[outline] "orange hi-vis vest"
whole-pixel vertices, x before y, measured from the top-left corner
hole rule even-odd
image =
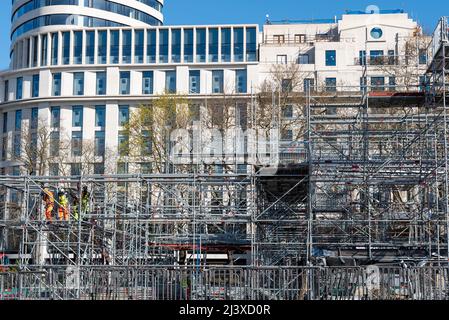
[[[54,195],[48,188],[44,189],[44,195],[43,199],[46,203],[47,204],[54,204],[55,200]]]

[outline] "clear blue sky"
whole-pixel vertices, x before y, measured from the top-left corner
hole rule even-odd
[[[441,15],[449,15],[449,4],[448,0],[332,0],[223,0],[165,0],[166,4],[164,8],[165,20],[165,25],[180,24],[207,24],[238,23],[264,23],[266,14],[269,14],[272,20],[293,19],[291,20],[330,18],[341,15],[346,9],[357,10],[364,10],[370,5],[375,5],[382,9],[403,9],[424,26],[424,30],[431,33]],[[0,37],[0,69],[6,68],[9,63],[9,41],[11,0],[1,0],[3,4],[0,13],[0,26],[1,30]]]

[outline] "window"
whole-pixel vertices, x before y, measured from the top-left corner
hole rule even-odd
[[[216,70],[212,71],[212,93],[223,93],[223,89],[224,81],[223,76],[224,78],[224,74],[223,70]]]
[[[32,67],[36,67],[38,63],[38,36],[34,36],[33,39],[33,54],[32,63]]]
[[[419,49],[419,64],[422,65],[426,65],[427,63],[427,50],[425,49]]]
[[[287,62],[287,55],[277,55],[277,64],[285,64],[286,66]]]
[[[257,59],[257,37],[256,28],[251,27],[246,29],[246,55],[247,61],[256,61]]]
[[[9,81],[7,80],[5,80],[4,85],[4,100],[5,102],[9,101]]]
[[[281,44],[285,43],[285,36],[283,35],[274,35],[273,37],[274,43]]]
[[[236,82],[235,80],[236,86],[236,93],[247,93],[247,71],[246,69],[244,70],[236,70]]]
[[[106,93],[106,72],[97,72],[96,75],[96,94],[99,95],[105,95]]]
[[[59,156],[60,146],[60,133],[55,131],[50,133],[50,157],[55,157]]]
[[[428,92],[430,90],[429,77],[424,75],[419,77],[419,83],[420,87],[419,88],[422,92],[426,91]]]
[[[282,92],[292,92],[293,90],[293,88],[292,79],[283,79],[281,83],[281,88]]]
[[[304,79],[304,92],[308,92],[309,88],[312,93],[315,89],[315,82],[313,78],[306,78],[308,79]]]
[[[157,49],[156,42],[156,31],[154,30],[148,30],[147,33],[147,63],[156,63],[156,47]],[[192,40],[193,42],[193,37]]]
[[[54,128],[60,128],[60,107],[51,107],[51,127]]]
[[[32,108],[31,113],[31,118],[30,127],[33,131],[34,130],[38,128],[38,115],[39,109],[35,107],[36,108]]]
[[[306,35],[304,34],[296,34],[294,38],[295,39],[295,43],[306,43]]]
[[[94,163],[94,175],[103,175],[105,172],[105,167],[104,163]]]
[[[82,132],[80,131],[76,131],[72,132],[72,157],[82,156]]]
[[[80,73],[74,73],[73,91],[73,95],[77,96],[81,96],[84,95],[84,73],[82,72],[78,72]]]
[[[116,31],[110,31],[110,62],[111,64],[115,64],[119,63],[119,48],[120,50],[119,43],[119,31],[115,30]]]
[[[396,65],[397,63],[396,64],[395,50],[388,50],[388,65]]]
[[[50,164],[49,165],[49,175],[52,176],[59,176],[59,164],[57,163],[52,163]]]
[[[61,94],[61,73],[54,73],[53,76],[53,85],[52,83],[53,88],[52,95],[55,96],[60,96]]]
[[[123,157],[123,156],[127,156],[129,153],[129,138],[127,134],[125,132],[121,131],[119,133],[118,139],[119,155]]]
[[[385,78],[383,77],[371,77],[371,90],[374,91],[384,91],[385,89]]]
[[[244,35],[243,28],[234,28],[234,61],[237,62],[242,62],[244,59]]]
[[[307,54],[300,54],[298,57],[298,64],[310,64],[309,57],[309,55]]]
[[[51,64],[53,65],[57,65],[58,63],[58,42],[59,36],[58,38],[58,33],[52,33],[51,37],[52,41],[51,58]]]
[[[184,62],[187,63],[192,63],[193,61],[193,29],[184,29]]]
[[[35,74],[37,75],[33,75],[32,80],[32,97],[38,97],[39,95],[39,90],[40,78],[39,74]]]
[[[383,61],[384,52],[381,50],[373,50],[371,51],[370,52],[370,59],[371,65],[382,65],[384,64]]]
[[[151,135],[150,131],[146,130],[143,130],[142,133],[143,141],[141,153],[142,156],[147,156],[151,155],[152,151],[152,144]]]
[[[3,133],[7,133],[8,119],[8,114],[9,113],[5,112],[3,114]]]
[[[169,34],[167,29],[160,29],[159,32],[159,63],[168,63],[168,55],[169,43],[168,45],[169,39]]]
[[[171,33],[172,38],[171,40],[172,44],[171,51],[172,49],[171,56],[171,62],[173,63],[177,63],[181,62],[181,30],[179,29],[173,29]]]
[[[144,61],[144,31],[142,30],[136,30],[135,33],[135,42],[134,47],[135,45],[135,50],[134,57],[135,63],[143,63]]]
[[[86,63],[89,64],[94,64],[95,56],[95,32],[93,31],[87,31],[86,34]]]
[[[288,129],[286,130],[282,130],[281,135],[281,140],[286,141],[292,141],[293,139],[293,131]]]
[[[7,157],[8,151],[7,153],[8,149],[8,137],[3,137],[2,142],[2,161],[5,161]]]
[[[359,63],[361,66],[365,66],[366,64],[366,50],[362,50],[360,51],[359,52]]]
[[[326,66],[336,66],[336,51],[334,50],[327,50],[325,53],[326,62]]]
[[[170,93],[176,93],[177,90],[176,85],[176,71],[166,71],[166,80],[165,87],[167,92]]]
[[[95,109],[95,126],[98,127],[105,127],[105,106],[96,106]]]
[[[336,78],[326,78],[325,81],[325,88],[326,92],[336,92]]]
[[[70,32],[64,32],[63,31],[62,36],[63,44],[62,42],[63,63],[64,65],[68,65],[70,62]]]
[[[117,166],[117,174],[127,174],[128,172],[128,164],[126,163],[118,163]]]
[[[94,143],[95,147],[95,151],[94,149],[95,156],[102,157],[106,156],[105,155],[105,131],[96,131],[95,134],[95,141]]]
[[[22,110],[17,110],[15,113],[15,131],[21,131],[22,127]]]
[[[367,78],[365,77],[360,77],[360,90],[362,93],[366,93],[367,91]]]
[[[189,71],[189,92],[192,94],[199,94],[200,92],[200,71],[198,70],[193,70]]]
[[[283,111],[283,117],[287,119],[289,119],[293,118],[293,106],[291,105],[286,105],[286,106]]]
[[[378,28],[373,28],[370,33],[371,37],[375,39],[379,39],[383,36],[383,32],[382,29]]]
[[[46,35],[42,35],[41,42],[41,66],[46,66],[47,64],[48,40],[48,36]]]
[[[218,62],[218,46],[219,48],[218,41],[218,29],[216,28],[210,28],[209,31],[209,62]]]
[[[80,176],[81,174],[82,168],[81,163],[72,163],[71,166],[71,176]]]
[[[120,72],[120,94],[123,95],[129,95],[130,93],[130,72],[128,71],[124,71]]]
[[[230,62],[231,60],[231,29],[229,28],[222,28],[221,31],[221,58],[222,62]]]
[[[140,173],[143,174],[151,174],[152,172],[152,164],[150,163],[141,163],[140,166],[141,170],[140,168]]]
[[[146,71],[142,73],[142,82],[143,94],[148,95],[153,94],[153,82],[154,76],[153,71]]]
[[[81,106],[73,106],[72,109],[72,126],[75,127],[82,127],[83,125],[83,107]]]
[[[196,62],[205,62],[206,60],[206,29],[197,29],[196,32]]]
[[[74,60],[74,64],[81,64],[82,62],[82,58],[83,38],[83,32],[81,31],[78,31],[74,32],[74,43],[73,52]]]
[[[132,42],[132,34],[130,30],[123,30],[122,33],[122,62],[125,64],[130,64],[131,62]]]
[[[125,126],[129,121],[129,106],[119,106],[119,126]]]
[[[102,64],[106,64],[107,60],[107,31],[98,31],[98,50],[97,63]]]
[[[22,77],[18,77],[16,81],[16,100],[18,100],[22,99],[23,93],[23,79]]]

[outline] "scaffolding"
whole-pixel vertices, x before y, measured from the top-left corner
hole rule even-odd
[[[309,86],[304,94],[292,94],[288,102],[300,105],[303,111],[297,118],[303,123],[300,140],[280,145],[280,163],[275,169],[253,163],[247,173],[211,173],[194,169],[189,173],[180,173],[66,177],[0,176],[2,208],[1,239],[0,299],[152,299],[293,300],[297,299],[350,300],[373,299],[449,299],[449,180],[448,129],[449,39],[448,18],[442,18],[436,30],[429,51],[432,58],[428,70],[427,84],[384,91],[367,84],[362,88],[339,87],[322,93]],[[83,188],[89,190],[88,204],[72,204],[70,221],[45,221],[42,195],[44,185],[56,190],[62,187],[81,198]],[[256,129],[258,108],[252,96],[247,125]],[[281,107],[274,94],[268,93],[275,111]],[[17,251],[9,256],[15,263],[6,264],[4,256],[14,247]],[[280,114],[273,112],[273,127],[283,121]],[[364,79],[369,74],[369,63],[364,62]],[[74,207],[81,214],[78,220],[74,214]]]

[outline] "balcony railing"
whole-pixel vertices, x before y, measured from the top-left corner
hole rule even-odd
[[[304,37],[298,37],[298,35],[290,34],[284,34],[282,35],[269,35],[265,36],[264,40],[264,44],[275,45],[312,45],[316,42],[337,42],[341,40],[338,34],[317,34],[312,36],[308,35]]]

